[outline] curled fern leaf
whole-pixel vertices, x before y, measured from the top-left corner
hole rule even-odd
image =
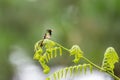
[[[36,43],[34,47],[34,50],[35,52],[41,48],[41,45],[40,44],[44,41],[42,40],[41,40],[37,42]]]
[[[48,73],[50,70],[50,69],[47,65],[48,62],[52,59],[58,56],[58,52],[61,57],[62,55],[62,49],[59,45],[58,47],[55,42],[51,40],[47,39],[42,39],[44,40],[41,40],[36,43],[34,48],[35,52],[33,59],[34,57],[34,59],[39,61],[41,65],[44,70],[43,71],[44,73]]]
[[[80,65],[67,67],[58,71],[54,73],[49,77],[46,79],[51,79],[52,80],[53,77],[54,79],[55,80],[59,80],[64,77],[63,76],[63,74],[65,78],[68,74],[70,74],[68,75],[73,76],[71,75],[79,71],[80,72],[82,73],[84,71],[85,74],[88,68],[89,68],[91,72],[92,69],[90,68],[92,68],[90,64],[82,64],[84,65]],[[77,71],[76,72],[76,70],[77,70]],[[68,72],[69,72],[69,73],[68,73]]]
[[[46,74],[49,73],[50,69],[49,66],[46,65],[45,61],[41,59],[42,60],[39,60],[40,63],[43,68],[43,72]]]
[[[55,42],[48,39],[44,39],[43,44],[44,44],[46,49],[49,49],[54,47],[55,46]]]
[[[39,50],[35,52],[33,59],[37,60],[41,59],[40,58],[41,51]]]
[[[114,64],[119,61],[119,58],[114,48],[112,47],[108,47],[110,48],[107,48],[106,52],[105,52],[103,61],[102,66],[102,68],[106,71],[113,73],[114,73],[113,68],[114,70]]]
[[[62,50],[61,47],[54,47],[48,50],[47,48],[47,50],[43,55],[47,63],[49,62],[47,61],[51,61],[50,60],[57,57],[58,55],[59,54],[60,54],[61,57],[62,52],[61,54]],[[59,51],[59,53],[57,52]],[[48,53],[48,51],[49,51],[49,52]]]
[[[75,63],[78,63],[80,59],[83,55],[83,53],[79,46],[78,45],[74,45],[69,51],[70,51],[70,55],[74,55],[75,57],[76,58],[72,61]]]
[[[42,55],[43,51],[41,47],[40,48],[40,43],[43,41],[41,40],[39,41],[35,44],[34,49],[35,53],[33,59],[38,60],[39,60],[41,55]]]

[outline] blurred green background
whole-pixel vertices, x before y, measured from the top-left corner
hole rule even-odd
[[[50,28],[54,30],[53,31],[52,40],[53,40],[59,43],[68,48],[71,48],[72,45],[76,44],[80,45],[81,49],[84,51],[84,55],[92,61],[98,65],[101,65],[104,53],[107,47],[112,46],[115,48],[118,53],[119,57],[120,55],[120,0],[0,0],[0,80],[12,80],[13,72],[14,74],[14,69],[10,63],[9,58],[9,57],[11,53],[11,46],[16,45],[20,46],[25,49],[29,56],[32,58],[34,53],[33,49],[34,47],[35,42],[42,38],[46,29]],[[57,62],[50,63],[53,65],[70,65],[71,63],[71,59],[69,58],[66,60],[65,56],[64,58],[63,56],[62,60],[57,60]],[[115,74],[119,76],[120,78],[120,64],[116,64],[115,69]]]

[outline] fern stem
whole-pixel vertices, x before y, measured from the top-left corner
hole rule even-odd
[[[120,78],[113,74],[113,73],[110,72],[106,72],[115,78],[116,80],[120,80]]]
[[[82,58],[86,61],[90,63],[92,65],[100,70],[104,71],[105,70],[101,69],[102,68],[98,66],[85,57],[83,56]]]
[[[104,70],[100,67],[95,64],[85,57],[82,57],[83,59],[98,69],[102,71],[107,72]],[[113,74],[114,73],[108,72],[107,73],[109,74],[117,80],[120,80],[120,78]]]
[[[69,49],[68,49],[64,47],[58,43],[54,43],[65,50],[69,52]]]
[[[82,58],[89,63],[98,69],[104,72],[106,72],[106,71],[102,69],[102,68],[95,64],[85,57],[83,56]],[[120,78],[113,74],[114,73],[108,72],[107,73],[109,74],[114,78],[117,80],[120,80]],[[57,45],[65,50],[69,52],[69,49],[66,48],[58,43],[55,44]]]

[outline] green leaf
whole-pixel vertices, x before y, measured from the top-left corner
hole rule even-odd
[[[58,79],[56,77],[57,73],[55,71],[54,76],[54,80]]]
[[[60,71],[61,75],[61,79],[63,77],[64,73],[64,69],[61,69]]]
[[[46,80],[52,80],[50,78],[46,78]]]
[[[46,49],[53,48],[55,46],[55,42],[48,39],[44,39],[43,44],[44,44]]]
[[[69,69],[67,66],[65,69],[65,78],[67,74]]]
[[[118,57],[117,53],[113,47],[108,47],[110,48],[107,48],[106,52],[105,52],[103,61],[102,66],[102,68],[106,71],[108,71],[114,73],[113,71],[114,67],[114,64],[119,61],[119,57]]]
[[[87,71],[87,64],[83,64],[84,70],[85,75]]]
[[[74,63],[78,63],[80,59],[83,55],[83,53],[79,46],[77,45],[73,45],[73,47],[69,50],[70,52],[70,56],[73,55],[75,56],[75,59],[73,61]]]
[[[60,47],[59,46],[60,56],[62,56],[62,48]]]

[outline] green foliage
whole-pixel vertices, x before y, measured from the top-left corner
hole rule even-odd
[[[71,76],[76,73],[78,73],[78,71],[81,73],[87,74],[86,73],[88,67],[91,73],[92,72],[92,68],[94,67],[101,71],[107,72],[109,74],[114,78],[118,80],[120,80],[120,78],[118,78],[118,77],[114,75],[114,70],[113,72],[114,66],[114,65],[117,61],[118,63],[119,58],[115,50],[113,49],[115,48],[110,47],[107,49],[104,55],[104,57],[102,67],[100,67],[95,64],[85,57],[84,58],[83,52],[78,45],[72,45],[74,46],[70,49],[68,49],[53,41],[48,39],[44,39],[39,41],[35,44],[35,50],[34,59],[38,60],[43,68],[43,72],[46,74],[49,73],[50,69],[48,65],[47,67],[47,62],[48,64],[50,60],[57,57],[58,56],[62,56],[63,52],[62,50],[64,49],[64,50],[68,51],[70,56],[74,56],[76,58],[73,61],[75,64],[79,62],[80,60],[81,59],[82,59],[89,63],[90,64],[84,63],[82,66],[81,64],[74,66],[67,67],[56,72],[51,75],[49,75],[51,76],[45,79],[47,80],[51,80],[51,79],[53,80],[52,78],[54,78],[54,80],[61,80],[60,79],[67,76],[69,71],[70,75]]]
[[[61,80],[60,79],[67,76],[68,75],[72,76],[73,75],[76,73],[82,73],[82,72],[86,73],[87,68],[91,69],[89,70],[92,71],[92,66],[89,64],[82,64],[84,65],[80,65],[67,67],[56,72],[49,77],[45,79],[48,80],[53,80],[52,78],[54,78],[54,80]]]
[[[68,51],[70,51],[70,55],[74,55],[75,57],[76,58],[72,61],[75,63],[79,63],[78,62],[83,55],[83,53],[79,46],[77,45],[73,45],[73,47]]]
[[[59,50],[59,55],[62,56],[62,48],[58,46],[57,46],[55,42],[48,39],[44,39],[39,41],[35,44],[35,53],[33,58],[36,60],[38,60],[43,68],[44,69],[43,72],[47,74],[48,72],[49,74],[50,69],[47,65],[48,62],[52,59],[58,56],[58,53],[57,53]],[[42,43],[42,47],[41,45]]]
[[[8,58],[11,53],[11,46],[17,45],[22,47],[23,48],[28,50],[28,48],[30,53],[32,56],[32,46],[35,41],[39,39],[39,38],[42,34],[41,33],[47,28],[49,28],[45,25],[49,25],[53,27],[50,28],[54,28],[55,31],[61,33],[56,33],[56,41],[62,42],[66,43],[64,45],[66,46],[67,44],[72,45],[71,40],[72,38],[72,42],[79,43],[82,38],[82,44],[79,46],[86,46],[86,51],[84,52],[90,52],[89,49],[95,53],[99,53],[95,55],[97,55],[101,57],[100,53],[101,49],[103,49],[104,45],[100,43],[105,43],[105,45],[109,44],[110,43],[117,48],[120,53],[120,45],[116,45],[120,42],[120,32],[119,34],[120,28],[120,0],[47,0],[47,3],[46,0],[0,0],[0,66],[0,80],[10,80],[13,75],[14,70],[13,69]],[[96,64],[98,62],[98,58],[94,58]],[[96,54],[94,54],[89,55],[92,56]],[[120,72],[116,73],[120,75]],[[90,45],[94,45],[94,47],[92,46]],[[96,51],[100,50],[99,52]],[[74,35],[74,40],[73,38]],[[87,57],[89,56],[88,54]]]
[[[106,52],[105,52],[103,61],[102,68],[106,71],[108,71],[114,73],[113,68],[114,70],[114,64],[119,61],[119,58],[115,50],[113,49],[115,48],[110,47],[108,48],[107,48]]]

